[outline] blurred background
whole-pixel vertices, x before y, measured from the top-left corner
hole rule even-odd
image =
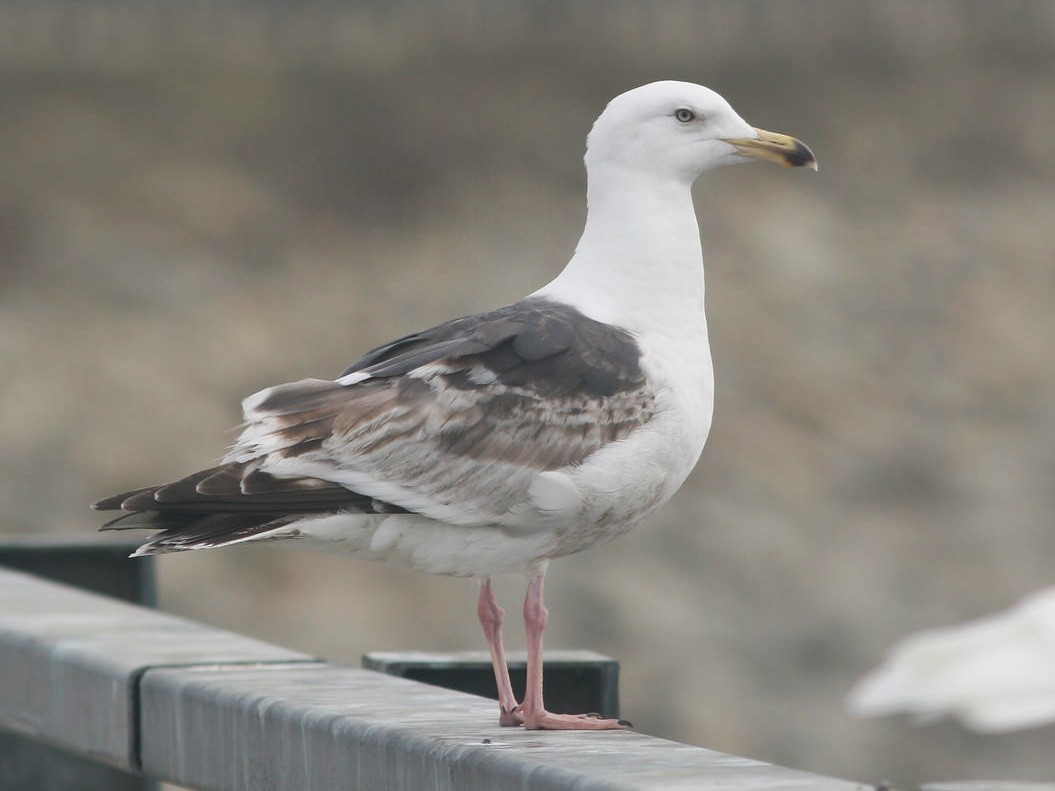
[[[678,497],[643,528],[614,543],[552,565],[548,647],[600,650],[621,660],[624,714],[646,733],[854,780],[1053,779],[1054,728],[994,737],[973,736],[953,725],[851,720],[841,708],[845,691],[903,633],[996,611],[1055,577],[1055,3],[1033,2],[514,2],[4,3],[0,16],[0,531],[90,533],[102,520],[86,504],[114,491],[170,479],[214,462],[233,438],[242,397],[274,382],[334,375],[366,348],[434,322],[510,302],[549,280],[569,257],[584,219],[583,137],[609,97],[664,77],[701,82],[723,93],[751,124],[801,137],[818,153],[819,174],[758,165],[709,173],[697,187],[718,391],[715,427],[703,460]],[[166,610],[351,664],[366,650],[482,648],[472,581],[425,577],[328,556],[260,548],[163,556],[158,567]],[[509,611],[516,612],[524,583],[512,578],[499,587]],[[524,645],[515,621],[509,642]]]

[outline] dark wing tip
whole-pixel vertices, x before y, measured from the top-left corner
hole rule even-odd
[[[154,491],[160,488],[158,485],[154,485],[123,492],[96,501],[90,504],[91,509],[99,511],[114,510],[133,510],[124,507],[124,503],[130,499],[148,493],[152,496]]]
[[[125,493],[104,498],[91,503],[90,506],[93,510],[100,511],[115,510],[119,509],[126,496]]]

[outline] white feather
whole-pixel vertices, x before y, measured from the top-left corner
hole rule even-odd
[[[1055,588],[1046,589],[1029,597],[1010,610],[955,627],[930,630],[910,636],[894,646],[884,663],[860,680],[847,698],[850,711],[862,717],[906,713],[925,720],[945,716],[954,717],[971,729],[984,732],[1003,732],[1055,722]]]

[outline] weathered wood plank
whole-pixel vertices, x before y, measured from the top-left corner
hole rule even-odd
[[[0,568],[0,707],[0,727],[61,746],[91,758],[125,768],[135,769],[138,732],[135,707],[139,676],[146,668],[169,665],[313,661],[308,656],[263,642],[48,581],[34,576]]]
[[[625,731],[609,732],[535,732],[499,727],[493,701],[364,670],[334,666],[313,668],[272,666],[263,668],[182,669],[149,671],[143,679],[143,767],[150,774],[211,791],[249,791],[263,788],[311,791],[352,790],[479,791],[508,788],[542,791],[676,791],[682,789],[861,791],[866,787]]]
[[[489,791],[496,788],[566,791],[676,791],[680,789],[859,791],[865,787],[631,732],[534,732],[498,727],[494,701],[365,670],[330,665],[285,649],[15,572],[0,572],[0,725],[88,757],[208,791],[330,791],[334,789],[441,791]]]

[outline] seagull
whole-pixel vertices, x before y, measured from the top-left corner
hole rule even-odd
[[[722,165],[758,160],[816,169],[814,154],[798,139],[753,128],[716,92],[692,83],[661,80],[614,97],[596,121],[587,139],[588,211],[584,231],[570,261],[552,282],[509,306],[452,320],[379,346],[356,360],[335,380],[306,379],[267,388],[243,400],[244,428],[220,464],[171,483],[137,489],[98,501],[93,508],[126,512],[102,529],[149,528],[156,530],[133,556],[273,541],[349,553],[356,558],[434,574],[479,579],[478,616],[490,649],[499,695],[500,725],[559,730],[628,728],[626,721],[547,712],[542,696],[543,633],[548,617],[542,594],[548,561],[620,536],[672,497],[700,457],[711,424],[714,386],[705,315],[702,249],[690,187],[703,172]],[[529,580],[523,608],[528,654],[526,693],[518,704],[510,682],[502,639],[504,612],[494,596],[493,575],[524,572]]]
[[[867,717],[906,713],[924,722],[946,716],[954,717],[970,730],[985,733],[1001,733],[1055,723],[1055,586],[1033,593],[1011,609],[957,626],[926,630],[906,637],[893,647],[885,661],[857,682],[846,700],[851,714]]]

